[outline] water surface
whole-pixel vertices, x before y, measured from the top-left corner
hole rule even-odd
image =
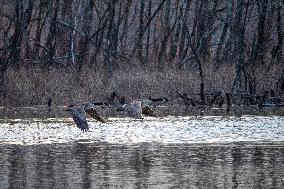
[[[247,116],[242,118],[232,117],[169,117],[161,119],[147,119],[142,121],[126,119],[110,119],[108,123],[104,124],[97,123],[90,120],[90,132],[83,133],[77,128],[70,119],[60,119],[38,120],[34,119],[22,120],[2,120],[0,126],[0,188],[284,188],[284,119],[280,117],[257,117]]]
[[[114,144],[131,144],[143,142],[172,143],[207,143],[257,141],[284,141],[284,117],[274,116],[265,117],[257,116],[230,117],[212,116],[202,117],[176,117],[154,118],[146,118],[143,120],[136,120],[125,118],[110,118],[107,123],[99,123],[92,120],[88,120],[90,125],[90,132],[82,133],[75,125],[72,119],[30,119],[8,120],[0,120],[0,143],[13,143],[26,145],[48,143],[60,143],[71,142],[79,140],[106,142]]]
[[[1,154],[0,159],[0,182],[1,188],[119,188],[185,188],[189,187],[194,188],[283,188],[284,143],[272,144],[252,144],[248,143],[208,145],[210,144],[170,144],[166,145],[160,144],[141,143],[134,145],[126,145],[95,143],[76,143],[35,145],[26,146],[20,145],[1,145],[0,150]]]

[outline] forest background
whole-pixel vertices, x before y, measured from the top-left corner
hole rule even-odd
[[[217,91],[223,91],[227,93],[257,95],[261,95],[267,90],[274,90],[277,96],[283,96],[284,88],[284,73],[283,48],[284,26],[284,2],[280,0],[132,0],[0,0],[0,106],[29,106],[46,104],[50,98],[55,105],[84,102],[92,99],[103,100],[113,91],[136,98],[163,96],[176,99],[178,92],[199,93],[202,101],[205,93],[213,93]]]

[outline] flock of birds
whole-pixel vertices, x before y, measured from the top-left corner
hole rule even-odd
[[[88,102],[78,106],[74,105],[69,105],[67,111],[70,111],[74,121],[76,123],[77,127],[84,131],[89,131],[89,126],[86,117],[89,116],[95,119],[100,122],[104,123],[107,121],[96,111],[96,106],[102,105],[109,106],[115,106],[117,107],[116,111],[123,111],[127,112],[128,116],[137,119],[143,119],[142,115],[154,117],[158,117],[157,116],[151,107],[157,102],[165,102],[169,101],[168,99],[163,97],[154,99],[150,97],[148,99],[138,100],[132,100],[126,97],[117,95],[117,92],[113,92],[110,96],[107,102],[103,103],[93,102]],[[212,108],[215,104],[220,110],[225,103],[227,115],[229,113],[231,105],[234,103],[233,100],[237,102],[237,104],[252,105],[257,105],[261,108],[266,101],[273,103],[267,105],[270,105],[273,107],[279,107],[284,106],[282,103],[280,105],[281,99],[274,97],[274,91],[270,91],[270,96],[274,98],[268,98],[268,92],[267,90],[263,96],[247,95],[249,96],[237,96],[238,98],[234,100],[234,94],[228,93],[223,92],[225,91],[218,91],[218,92],[211,94],[207,96],[206,100],[201,101],[191,97],[186,93],[178,93],[177,97],[183,100],[186,107],[193,107],[206,106]],[[48,103],[49,107],[51,104],[51,99]],[[116,98],[119,103],[114,103]]]
[[[87,121],[87,115],[95,119],[100,122],[105,123],[106,123],[106,120],[100,115],[99,114],[96,109],[96,106],[103,105],[109,106],[114,105],[114,101],[116,97],[117,98],[119,102],[119,107],[115,110],[118,111],[123,111],[127,112],[128,116],[132,118],[139,119],[143,119],[143,118],[142,114],[148,116],[157,117],[157,116],[154,112],[151,106],[154,102],[167,102],[168,100],[169,99],[163,97],[155,99],[151,98],[142,100],[132,100],[128,99],[125,97],[119,97],[115,91],[111,95],[109,100],[105,103],[92,102],[88,102],[78,106],[79,105],[69,105],[66,111],[70,111],[74,121],[77,127],[81,129],[84,133],[84,131],[89,131],[89,125]]]

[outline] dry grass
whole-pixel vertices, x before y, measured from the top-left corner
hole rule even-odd
[[[120,94],[129,96],[135,98],[144,98],[150,96],[155,97],[164,96],[170,98],[177,98],[177,92],[182,92],[195,93],[199,92],[199,79],[197,71],[183,71],[171,69],[164,71],[153,71],[142,69],[116,70],[111,79],[106,79],[105,74],[94,70],[85,69],[82,73],[81,77],[76,77],[76,74],[56,69],[45,72],[40,69],[34,68],[32,69],[8,70],[6,75],[8,91],[6,101],[6,105],[11,106],[29,106],[46,104],[49,98],[52,98],[54,104],[59,105],[74,103],[79,103],[91,100],[103,101],[108,97],[111,92],[116,91]],[[231,65],[227,65],[213,72],[211,68],[205,69],[205,75],[206,81],[205,90],[208,92],[218,91],[219,90],[230,91],[234,80],[234,67]],[[274,83],[280,72],[278,68],[272,68],[270,72],[260,71],[257,76],[259,80],[258,89],[260,92],[273,86]]]

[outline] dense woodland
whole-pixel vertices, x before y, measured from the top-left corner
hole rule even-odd
[[[206,94],[218,91],[235,94],[262,95],[268,90],[273,90],[278,97],[284,94],[284,57],[283,48],[284,26],[284,0],[141,0],[137,1],[127,0],[0,0],[0,83],[1,105],[22,106],[44,104],[51,97],[55,104],[85,101],[89,99],[104,99],[113,91],[140,98],[147,96],[166,96],[170,98],[175,98],[178,92],[185,93],[198,93],[200,102],[204,101]]]

